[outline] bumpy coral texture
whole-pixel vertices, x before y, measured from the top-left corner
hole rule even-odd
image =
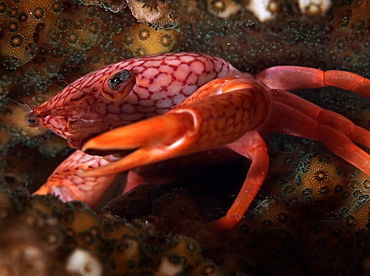
[[[137,273],[141,275],[152,273],[159,275],[170,275],[171,270],[177,273],[187,273],[187,275],[200,275],[199,271],[205,270],[212,271],[212,275],[221,275],[221,271],[214,262],[205,259],[202,254],[200,244],[195,240],[184,235],[176,234],[167,235],[157,229],[153,224],[136,221],[130,223],[109,214],[102,214],[98,215],[79,202],[64,204],[53,196],[29,198],[25,189],[20,183],[8,179],[13,185],[5,185],[3,181],[0,182],[1,231],[0,238],[0,267],[1,275],[7,276],[14,275],[97,275],[122,275],[122,273]]]
[[[280,272],[284,274],[350,274],[369,273],[369,231],[368,227],[369,193],[369,178],[331,154],[319,144],[295,138],[275,135],[269,141],[271,161],[269,176],[254,204],[238,226],[226,233],[214,235],[203,224],[221,216],[231,203],[245,174],[245,160],[209,168],[199,167],[185,171],[188,176],[165,187],[142,186],[105,207],[105,212],[112,212],[128,219],[141,218],[135,227],[109,215],[98,215],[78,204],[63,204],[51,197],[39,197],[31,199],[22,187],[2,189],[0,213],[4,227],[0,247],[1,271],[23,272],[30,271],[29,275],[47,275],[51,271],[60,271],[61,275],[68,275],[64,265],[77,247],[90,252],[86,256],[98,261],[106,272],[115,275],[137,271],[146,263],[146,271],[183,271],[191,275],[209,275],[245,273],[256,274]],[[20,107],[16,102],[39,105],[78,77],[105,65],[138,55],[169,51],[205,52],[225,59],[241,70],[254,73],[274,65],[294,64],[326,69],[347,70],[369,77],[370,43],[370,1],[343,1],[334,5],[325,15],[302,15],[296,1],[282,1],[271,7],[275,18],[262,22],[246,7],[250,1],[174,1],[162,10],[155,8],[164,1],[105,1],[84,1],[88,6],[76,0],[19,1],[3,0],[0,4],[0,132],[1,178],[5,188],[18,183],[29,184],[31,190],[36,188],[65,157],[68,151],[63,141],[49,133],[26,127],[23,120],[25,106]],[[300,94],[319,105],[345,115],[359,125],[369,129],[369,102],[357,97],[329,87],[318,92],[305,91]],[[153,9],[160,21],[143,23],[137,22],[148,20],[131,11],[127,2]],[[19,268],[19,256],[26,250],[35,253],[23,260]],[[185,234],[193,239],[176,235],[171,237],[170,232]],[[153,224],[143,224],[144,218]],[[198,253],[201,246],[203,257]],[[100,7],[101,2],[108,6]]]

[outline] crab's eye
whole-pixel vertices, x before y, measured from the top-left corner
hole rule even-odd
[[[119,88],[130,80],[132,75],[130,71],[128,70],[123,70],[121,71],[116,73],[111,77],[108,80],[108,85],[110,89],[115,91],[119,90]]]
[[[114,74],[107,79],[103,86],[102,93],[105,98],[112,101],[116,101],[121,99],[125,97],[131,90],[135,83],[133,75],[129,70],[124,69],[124,70],[119,71]]]

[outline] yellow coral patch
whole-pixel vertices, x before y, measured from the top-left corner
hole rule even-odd
[[[37,49],[37,43],[45,39],[46,30],[48,25],[45,23],[49,23],[54,25],[57,18],[57,14],[53,13],[50,7],[52,0],[47,1],[22,1],[16,4],[10,3],[10,1],[0,1],[0,25],[6,27],[2,29],[2,35],[0,38],[0,55],[3,59],[4,65],[9,69],[14,69],[28,62],[35,56]]]
[[[178,31],[174,29],[164,30],[160,30],[150,27],[145,24],[137,24],[132,27],[130,32],[123,38],[123,43],[128,49],[132,51],[135,56],[154,54],[168,52],[172,50],[174,46],[178,36]]]

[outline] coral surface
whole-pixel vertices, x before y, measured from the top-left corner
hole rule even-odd
[[[262,21],[250,7],[250,0],[180,0],[164,1],[144,0],[128,1],[46,0],[42,1],[2,0],[0,4],[0,159],[1,176],[0,203],[0,275],[74,275],[121,275],[125,273],[155,273],[159,275],[256,275],[278,273],[286,275],[341,275],[370,274],[369,205],[370,178],[335,156],[319,143],[275,134],[269,139],[270,171],[266,182],[252,206],[240,223],[232,230],[218,234],[211,233],[205,224],[224,213],[237,193],[249,164],[243,159],[209,167],[186,169],[193,172],[164,186],[143,185],[110,203],[98,214],[77,202],[64,204],[52,197],[30,197],[25,187],[31,192],[41,185],[54,168],[71,152],[63,140],[44,130],[27,128],[23,118],[30,106],[42,103],[78,77],[108,64],[139,55],[173,51],[203,52],[222,57],[241,70],[254,73],[271,66],[288,64],[351,71],[370,78],[370,0],[334,1],[324,15],[320,12],[303,13],[297,0],[269,1],[268,10],[274,16]],[[298,91],[299,95],[319,105],[344,115],[362,127],[369,128],[370,109],[369,102],[346,91],[330,88],[317,91]],[[82,261],[76,266],[76,258]]]

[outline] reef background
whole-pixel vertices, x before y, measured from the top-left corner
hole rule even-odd
[[[275,18],[262,22],[247,8],[249,1],[235,0],[110,1],[46,0],[42,1],[8,0],[0,2],[0,136],[1,174],[0,213],[2,233],[0,237],[0,275],[13,275],[18,272],[28,275],[73,275],[67,264],[76,249],[82,249],[86,260],[96,260],[96,265],[80,272],[90,276],[87,271],[104,271],[104,275],[177,275],[260,275],[264,274],[307,275],[351,275],[369,274],[369,181],[369,177],[333,155],[321,143],[275,134],[269,137],[270,171],[266,182],[251,208],[236,228],[221,234],[213,234],[206,228],[205,223],[223,214],[236,194],[248,167],[248,161],[242,160],[204,168],[193,168],[194,174],[179,179],[163,187],[144,185],[96,213],[79,203],[63,204],[53,197],[30,197],[28,191],[34,191],[71,151],[60,138],[43,129],[31,129],[25,125],[24,118],[28,106],[41,104],[73,80],[105,65],[135,56],[172,51],[203,52],[222,57],[241,70],[254,73],[275,65],[298,65],[318,68],[348,70],[370,78],[370,0],[333,1],[331,9],[323,16],[319,13],[303,14],[295,1],[275,1],[271,8]],[[323,107],[345,115],[357,124],[369,129],[369,101],[347,91],[326,88],[313,91],[296,91],[299,95]]]

